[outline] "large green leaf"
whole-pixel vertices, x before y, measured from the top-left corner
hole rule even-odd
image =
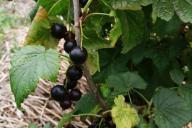
[[[113,92],[114,96],[116,94],[129,92],[128,91],[133,88],[140,89],[145,89],[147,85],[146,83],[138,74],[130,72],[124,72],[126,73],[122,73],[109,76],[107,80],[108,85],[112,88],[113,88]]]
[[[65,15],[65,17],[68,13],[69,10],[70,12],[70,0],[58,0],[57,2],[53,4],[53,6],[49,9],[48,14],[50,16],[61,15]]]
[[[153,98],[153,100],[155,108],[155,121],[159,128],[180,128],[182,127],[191,120],[191,112],[189,108],[185,102],[181,97],[179,97],[175,91],[163,88],[157,92]]]
[[[179,16],[182,21],[187,22],[192,22],[192,16],[191,18],[192,12],[192,4],[191,0],[154,0],[153,3],[153,16],[154,20],[158,17],[159,17],[167,21],[169,21],[173,16],[175,12]]]
[[[37,13],[33,21],[26,38],[25,43],[25,44],[30,45],[42,45],[46,47],[47,48],[55,48],[57,46],[58,42],[58,40],[54,38],[51,34],[50,27],[51,29],[51,24],[49,20],[48,21],[48,16],[47,12],[44,8],[40,8]]]
[[[152,3],[152,0],[103,0],[114,9],[123,10],[141,10],[143,4],[144,7],[145,6],[146,6]]]
[[[48,13],[49,9],[59,0],[38,0],[38,4],[40,5],[47,10]]]
[[[79,113],[89,113],[96,107],[97,103],[97,102],[93,94],[92,93],[88,93],[88,94],[83,95],[83,97],[77,102],[75,108],[76,106],[76,111]]]
[[[11,87],[13,93],[18,107],[20,107],[21,104],[24,100],[30,93],[34,91],[40,78],[49,80],[54,81],[56,80],[59,69],[59,58],[58,54],[55,50],[49,49],[50,50],[45,50],[45,48],[41,46],[28,46],[24,47],[15,53],[11,61],[10,77]]]
[[[181,86],[178,90],[180,95],[185,101],[189,106],[192,112],[192,86],[190,85],[182,87]]]
[[[147,31],[145,22],[144,15],[142,11],[117,11],[117,16],[120,20],[122,32],[122,38],[123,46],[122,53],[126,53],[139,44],[146,38],[147,38]]]

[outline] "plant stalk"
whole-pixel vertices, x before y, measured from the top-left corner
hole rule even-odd
[[[96,99],[102,108],[107,109],[107,105],[100,95],[97,88],[96,84],[93,82],[92,77],[86,63],[83,66],[83,70],[85,78],[86,77],[88,85],[89,85],[91,90],[94,95],[95,95]],[[81,39],[80,20],[81,20],[79,16],[80,15],[80,11],[79,0],[73,0],[74,16],[74,25],[75,33],[76,41],[78,45],[78,46],[82,47],[81,44]]]

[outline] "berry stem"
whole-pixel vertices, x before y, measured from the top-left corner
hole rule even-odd
[[[86,13],[90,5],[93,1],[94,0],[88,0],[88,1],[84,8],[83,9],[83,14],[85,11]]]
[[[101,106],[102,108],[107,109],[107,105],[100,95],[97,88],[96,84],[93,82],[92,77],[86,63],[83,66],[83,71],[85,76],[87,80],[88,85],[89,85],[92,92],[95,96],[97,100]],[[81,47],[81,36],[80,23],[81,21],[79,20],[81,20],[79,16],[80,12],[79,0],[73,0],[74,16],[74,26],[76,39],[77,45]]]

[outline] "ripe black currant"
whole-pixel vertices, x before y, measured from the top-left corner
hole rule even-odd
[[[66,80],[65,78],[64,83],[65,87],[66,85],[67,90],[75,88],[77,84],[77,81],[75,81],[77,80],[73,81],[69,79]]]
[[[83,64],[86,60],[88,56],[87,51],[85,48],[81,49],[80,47],[76,47],[70,52],[69,56],[70,54],[70,59],[72,60],[74,64],[79,65]]]
[[[70,51],[73,50],[76,46],[77,48],[77,44],[75,40],[73,41],[66,41],[64,44],[64,48],[65,52],[70,53],[68,52],[72,52]]]
[[[70,108],[72,104],[72,102],[70,98],[65,98],[64,100],[60,102],[60,107],[61,105],[62,109],[65,109],[63,110]]]
[[[81,8],[82,7],[84,7],[88,1],[89,0],[79,0]]]
[[[74,128],[76,127],[71,124],[69,124],[64,128]]]
[[[83,72],[81,68],[81,67],[73,65],[74,66],[69,67],[66,74],[67,78],[73,81],[77,81],[78,80],[82,77],[83,73]]]
[[[65,88],[63,88],[65,87],[61,85],[58,85],[54,86],[51,90],[51,96],[54,100],[59,101],[60,101],[64,100],[66,95],[67,95],[67,92]]]
[[[82,92],[81,94],[80,90],[76,89],[72,89],[69,94],[71,99],[71,100],[76,101],[77,101],[81,98]]]
[[[74,41],[75,39],[75,34],[73,32],[69,31],[65,33],[64,37],[65,41]]]
[[[66,27],[63,25],[58,23],[54,23],[51,27],[51,32],[52,36],[58,39],[59,39],[63,38],[65,34],[67,31]]]

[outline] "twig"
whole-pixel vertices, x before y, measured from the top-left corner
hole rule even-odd
[[[97,87],[93,81],[89,70],[88,69],[86,62],[83,66],[83,71],[85,76],[87,80],[88,85],[89,85],[91,90],[95,96],[97,101],[98,101],[102,108],[106,109],[107,108],[107,104],[105,102],[101,97],[97,89]],[[80,23],[80,19],[79,15],[80,13],[79,0],[73,0],[74,14],[74,19],[75,25],[74,23],[75,33],[76,39],[78,46],[82,47],[81,44],[81,38]]]

